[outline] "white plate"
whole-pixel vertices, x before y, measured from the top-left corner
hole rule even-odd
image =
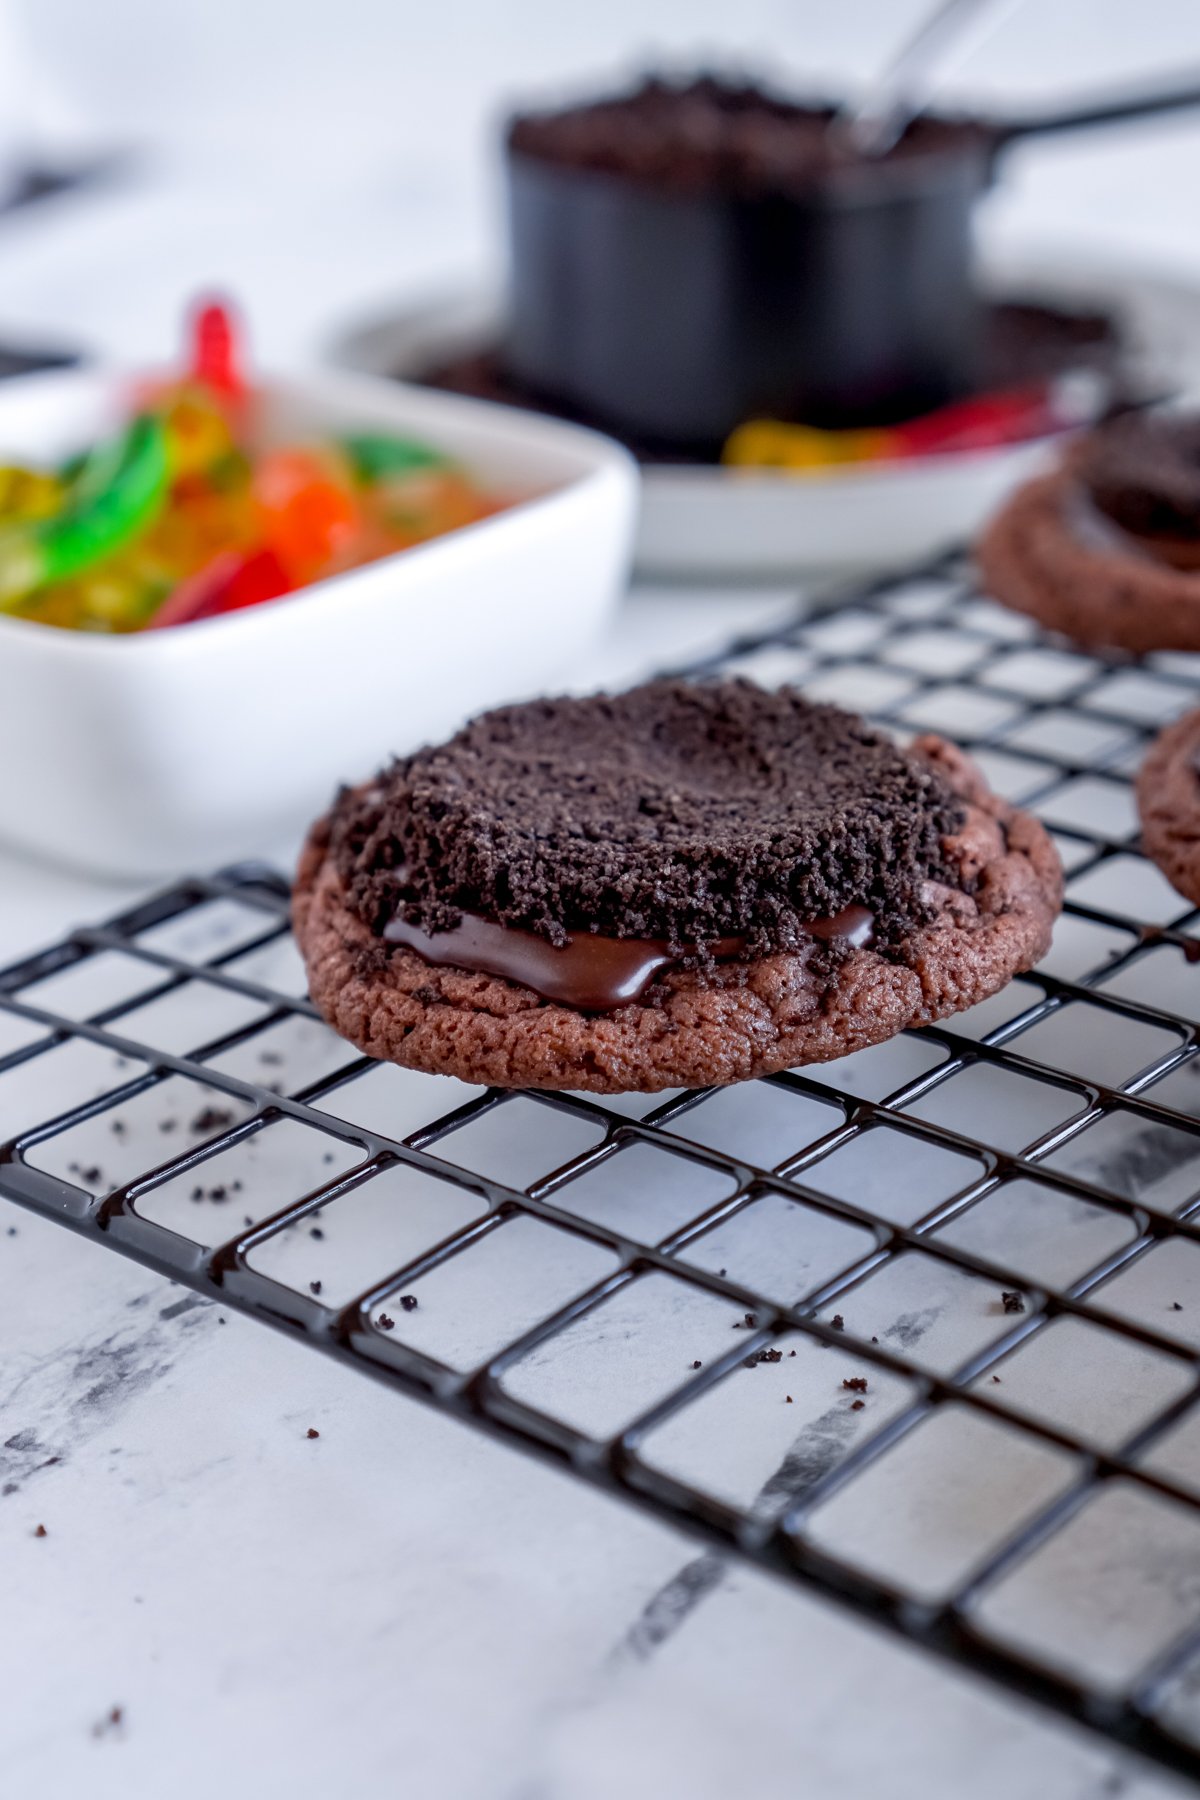
[[[924,459],[919,463],[865,466],[805,477],[679,465],[647,465],[643,470],[643,498],[635,553],[638,572],[647,577],[772,577],[799,569],[873,566],[916,559],[971,535],[1009,489],[1043,461],[1046,446],[1035,444]],[[994,293],[1069,305],[1109,307],[1120,316],[1131,350],[1131,362],[1145,382],[1177,388],[1200,388],[1200,289],[1179,279],[1118,269],[1098,257],[1022,248],[985,257],[983,282]],[[466,293],[434,304],[398,306],[346,332],[331,347],[331,359],[343,367],[415,378],[441,360],[482,347],[499,336],[503,310],[496,295]]]
[[[257,608],[168,630],[110,638],[1,617],[0,837],[98,873],[128,875],[169,873],[263,850],[297,831],[327,804],[338,781],[363,778],[390,756],[447,733],[480,707],[534,693],[572,662],[604,625],[627,576],[637,491],[637,469],[623,450],[596,434],[512,410],[354,375],[325,374],[266,387],[280,434],[373,428],[421,437],[462,459],[487,486],[526,497],[499,515]],[[111,424],[129,382],[118,373],[71,372],[20,378],[0,385],[0,461],[49,458],[78,448]]]

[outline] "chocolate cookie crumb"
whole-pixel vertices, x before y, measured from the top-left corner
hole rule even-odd
[[[320,1279],[309,1281],[309,1286],[310,1292],[314,1295],[320,1295],[322,1291],[322,1283]]]
[[[394,1329],[395,1323],[394,1319],[388,1315],[382,1313],[378,1316],[377,1323],[378,1327],[384,1331],[390,1331]]]
[[[310,1237],[317,1240],[323,1239],[325,1235],[322,1227],[318,1226],[312,1226],[309,1232]]]
[[[192,1119],[189,1128],[193,1133],[209,1133],[224,1129],[234,1122],[235,1115],[232,1110],[214,1105],[210,1105],[201,1109]]]
[[[1026,1303],[1022,1294],[1014,1290],[1003,1290],[1001,1296],[1001,1300],[1004,1313],[1009,1314],[1019,1314],[1026,1312]]]
[[[864,1409],[866,1403],[861,1399],[856,1399],[851,1403],[850,1410],[857,1412]]]
[[[843,1389],[856,1393],[865,1393],[868,1389],[868,1380],[864,1377],[843,1378],[841,1385]]]
[[[844,1331],[845,1327],[844,1317],[839,1313],[835,1313],[829,1321],[831,1328],[838,1331]]]
[[[316,1428],[308,1427],[305,1435],[307,1439],[312,1440],[319,1438],[320,1434]]]
[[[411,1312],[417,1308],[418,1304],[418,1299],[416,1295],[409,1294],[399,1296],[399,1304],[405,1312]]]
[[[702,1366],[702,1362],[699,1360],[694,1360],[691,1365],[692,1370],[699,1370]]]
[[[33,1533],[34,1537],[40,1539],[45,1539],[48,1535],[47,1529],[44,1524],[39,1523],[36,1527]]]
[[[377,935],[402,908],[406,923],[433,934],[456,927],[464,910],[563,944],[572,930],[667,941],[680,951],[732,934],[744,937],[749,955],[797,949],[807,942],[806,924],[861,904],[874,913],[877,937],[895,937],[926,915],[923,891],[928,879],[955,882],[942,843],[963,824],[964,809],[939,772],[848,712],[808,700],[792,688],[767,692],[742,679],[693,683],[665,680],[617,694],[541,701],[499,709],[474,720],[447,743],[402,758],[365,790],[344,791],[331,816],[330,851],[352,911]]]

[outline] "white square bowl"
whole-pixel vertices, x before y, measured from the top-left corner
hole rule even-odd
[[[490,519],[253,609],[184,626],[120,637],[73,632],[0,616],[0,838],[78,867],[108,875],[162,875],[247,855],[281,843],[324,807],[339,781],[362,779],[391,756],[448,733],[475,710],[538,692],[596,637],[620,595],[628,571],[637,498],[637,469],[626,452],[597,434],[509,409],[357,376],[326,373],[266,383],[267,407],[280,435],[373,428],[420,437],[464,461],[486,486],[525,497]],[[41,460],[74,450],[111,424],[129,388],[127,375],[83,371],[21,377],[0,387],[0,460]]]

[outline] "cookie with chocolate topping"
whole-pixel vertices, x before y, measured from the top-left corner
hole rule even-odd
[[[623,1091],[730,1082],[846,1053],[978,1002],[1043,955],[1061,899],[1061,868],[1042,826],[989,793],[970,761],[941,739],[927,738],[905,753],[859,719],[786,690],[769,694],[744,681],[651,683],[622,695],[540,701],[483,715],[447,743],[399,760],[368,786],[344,791],[308,839],[295,885],[295,924],[316,1004],[334,1027],[373,1056],[490,1085]]]
[[[1058,469],[1019,488],[985,530],[976,552],[985,583],[995,598],[1088,647],[1116,647],[1138,652],[1200,649],[1200,416],[1165,412],[1117,417],[1081,437],[1065,454]]]
[[[1141,824],[1143,849],[1182,896],[1200,905],[1200,711],[1191,711],[1160,733],[1148,751],[1137,777],[1136,794]]]

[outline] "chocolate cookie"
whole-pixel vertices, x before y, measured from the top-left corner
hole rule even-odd
[[[294,919],[315,1002],[332,1025],[370,1055],[487,1084],[616,1092],[726,1083],[846,1053],[977,1003],[1044,955],[1062,894],[1059,861],[1041,825],[991,794],[966,756],[938,738],[925,738],[906,754],[856,718],[788,691],[769,695],[745,682],[651,684],[621,696],[541,702],[484,715],[447,744],[401,760],[369,787],[343,793],[309,838],[297,873]]]
[[[1139,771],[1136,789],[1144,849],[1178,891],[1191,901],[1200,905],[1200,711],[1192,711],[1162,732],[1154,741]]]
[[[1164,414],[1119,417],[1086,435],[1066,454],[1059,469],[1018,489],[985,531],[976,552],[986,586],[997,599],[1085,645],[1145,652],[1157,649],[1200,650],[1200,420],[1190,415]]]

